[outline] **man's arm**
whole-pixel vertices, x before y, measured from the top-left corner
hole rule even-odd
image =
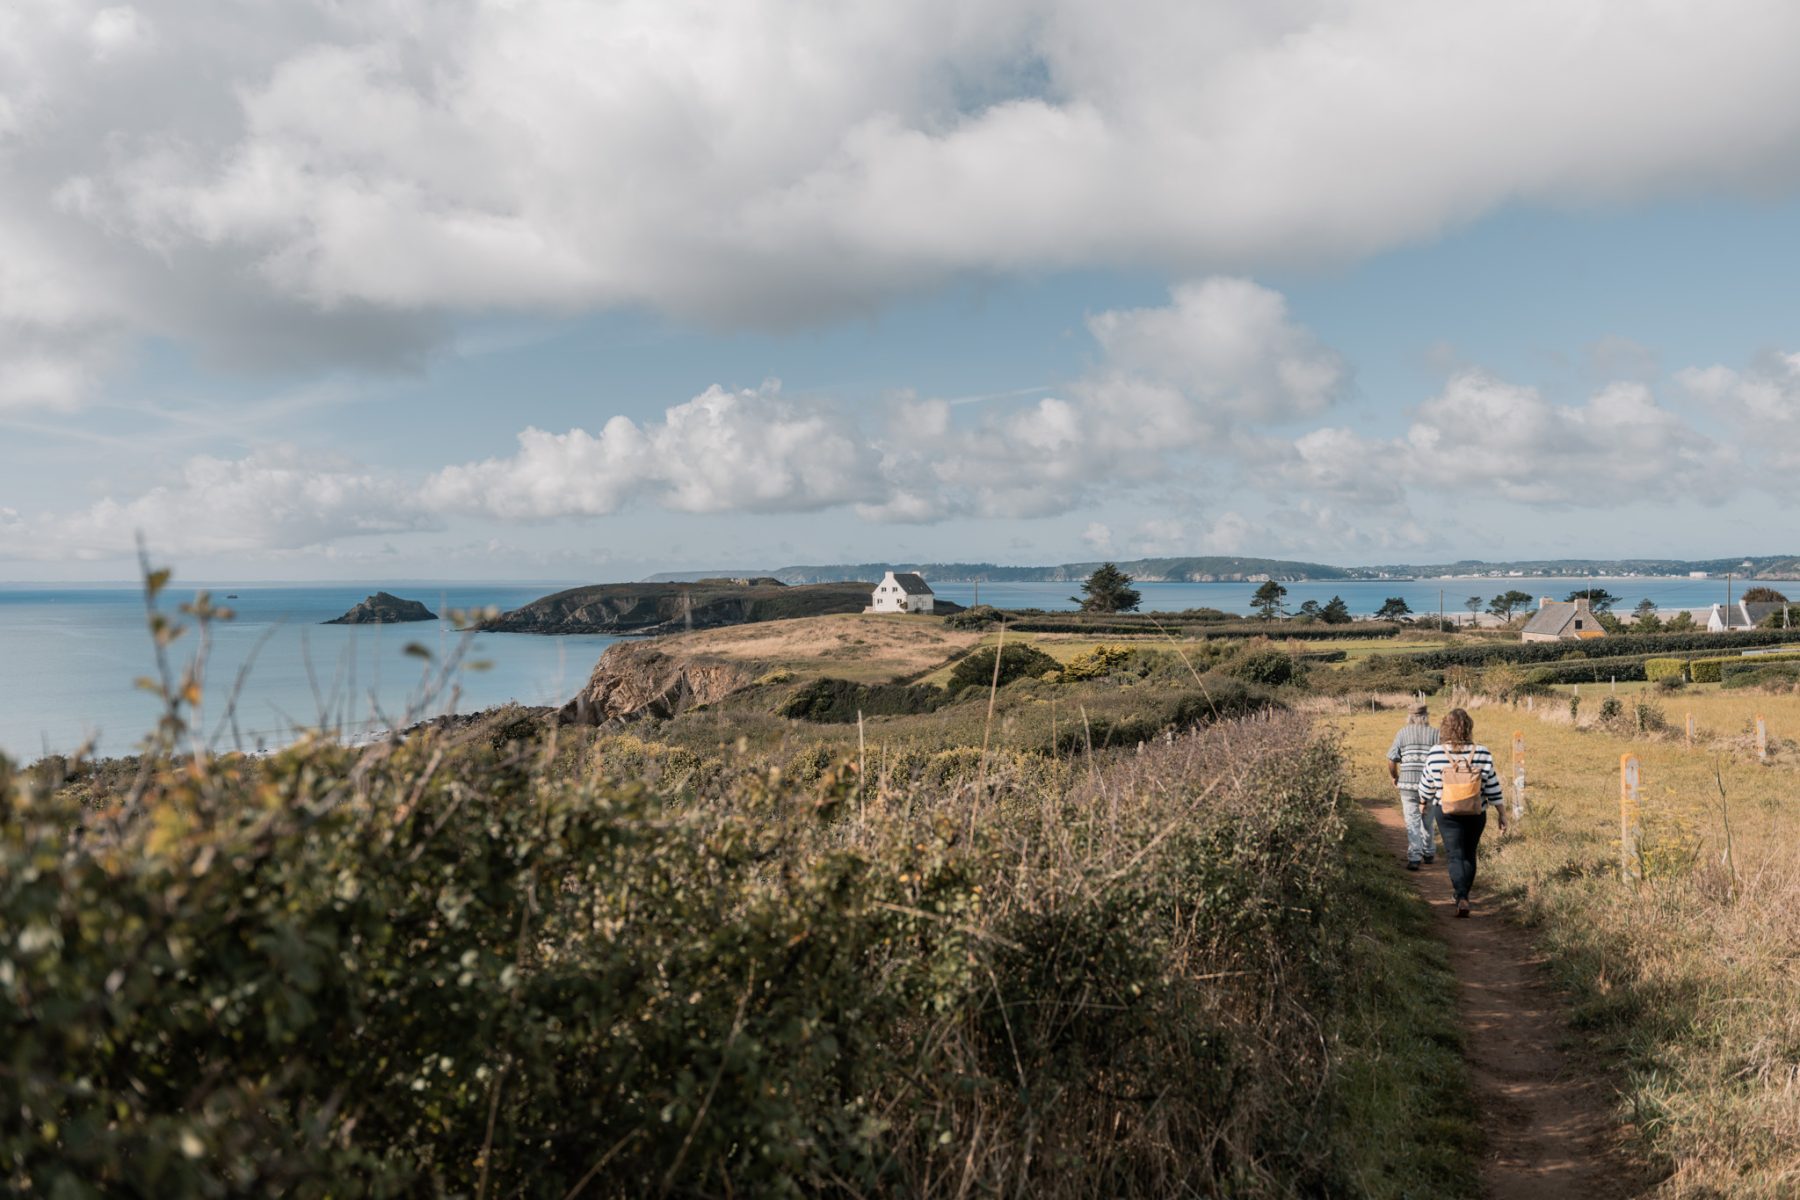
[[[1401,745],[1401,739],[1405,731],[1403,729],[1395,735],[1387,755],[1389,772],[1391,781],[1398,782],[1400,771],[1400,765],[1404,752]]]

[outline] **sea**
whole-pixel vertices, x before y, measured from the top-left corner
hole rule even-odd
[[[508,610],[573,584],[209,585],[214,601],[234,608],[236,619],[213,627],[198,728],[218,748],[267,749],[315,728],[356,739],[442,712],[472,712],[509,703],[561,705],[585,682],[603,649],[616,639],[599,635],[460,634],[444,620],[392,626],[321,625],[379,589],[422,601],[436,613],[496,606]],[[89,745],[95,754],[129,754],[156,724],[161,702],[133,682],[158,672],[141,589],[134,585],[0,584],[0,752],[20,762]],[[1401,597],[1414,611],[1465,614],[1468,597],[1488,598],[1511,589],[1560,599],[1576,588],[1605,587],[1627,611],[1646,597],[1663,610],[1704,608],[1725,598],[1725,581],[1649,577],[1578,579],[1470,578],[1286,583],[1288,607],[1341,596],[1354,614],[1371,615],[1388,597]],[[1073,609],[1076,583],[942,583],[932,584],[938,596],[966,605],[980,602],[1006,608]],[[1208,608],[1248,614],[1257,582],[1163,583],[1138,583],[1147,612]],[[178,673],[191,659],[198,637],[192,630],[170,646],[170,663]],[[192,598],[195,588],[171,585],[160,599],[165,612]]]

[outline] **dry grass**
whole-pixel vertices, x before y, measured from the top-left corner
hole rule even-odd
[[[791,671],[799,678],[830,675],[868,684],[916,674],[957,657],[980,642],[982,633],[948,629],[941,620],[928,617],[858,614],[775,621],[677,635],[659,639],[657,645],[672,656],[692,655],[755,663]]]
[[[1620,1116],[1668,1178],[1653,1194],[1663,1200],[1724,1196],[1772,1199],[1800,1194],[1800,860],[1795,749],[1785,735],[1800,732],[1800,698],[1703,689],[1651,697],[1620,685],[1625,713],[1641,698],[1664,707],[1672,732],[1654,738],[1601,728],[1594,719],[1610,688],[1583,688],[1580,723],[1570,722],[1565,701],[1517,709],[1494,704],[1473,706],[1478,732],[1508,776],[1513,730],[1525,735],[1529,800],[1521,832],[1484,856],[1484,883],[1519,897],[1574,1004],[1573,1019],[1602,1057],[1619,1068]],[[1626,751],[1639,756],[1642,785],[1641,884],[1620,881],[1619,760]],[[1374,787],[1384,774],[1380,760],[1400,716],[1347,709],[1338,716],[1362,782]],[[1769,765],[1758,763],[1749,724],[1761,712],[1777,750]],[[1701,731],[1691,752],[1680,732],[1691,710]]]

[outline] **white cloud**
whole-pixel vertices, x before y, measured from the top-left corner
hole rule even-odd
[[[1769,482],[1785,490],[1798,486],[1794,473],[1800,470],[1800,354],[1770,352],[1742,371],[1720,365],[1678,371],[1676,379],[1695,400],[1737,429],[1763,466]]]
[[[1454,493],[1490,492],[1504,499],[1545,506],[1603,506],[1640,500],[1721,501],[1740,488],[1737,455],[1659,404],[1648,386],[1620,381],[1603,386],[1578,407],[1554,404],[1534,388],[1508,383],[1482,371],[1466,371],[1453,376],[1443,391],[1423,404],[1405,437],[1397,475],[1408,482]]]
[[[0,251],[29,243],[51,268],[17,297],[18,279],[0,275],[0,342],[22,308],[40,334],[158,336],[255,364],[408,362],[445,333],[444,316],[506,308],[540,312],[631,305],[729,325],[777,326],[836,319],[961,275],[1104,267],[1152,268],[1176,277],[1343,261],[1434,236],[1506,204],[1598,204],[1706,191],[1766,194],[1791,188],[1800,166],[1799,8],[1782,0],[1725,0],[1712,6],[1591,6],[1576,20],[1562,4],[1380,0],[1095,5],[1077,0],[924,0],[902,5],[541,0],[223,5],[185,0],[130,6],[91,0],[14,0],[0,17]],[[1121,356],[1163,363],[1142,373],[1193,394],[1188,347],[1124,325],[1095,332],[1118,340]],[[1305,354],[1267,377],[1290,404],[1329,391],[1329,362]],[[71,302],[54,306],[44,279],[60,280]],[[1257,413],[1266,388],[1239,394]]]
[[[202,456],[188,460],[177,479],[124,502],[108,497],[79,512],[26,517],[11,510],[0,512],[0,555],[15,559],[109,559],[130,555],[140,532],[155,554],[259,553],[313,547],[351,536],[436,528],[436,519],[420,511],[404,486],[335,462],[310,460],[289,452],[269,451],[234,460]]]
[[[689,513],[808,511],[859,501],[881,502],[874,455],[840,412],[789,402],[773,380],[758,389],[730,393],[716,386],[691,400],[667,410],[662,421],[642,425],[620,415],[609,419],[597,435],[578,428],[557,435],[530,427],[519,435],[519,451],[510,457],[448,467],[430,477],[421,498],[433,510],[483,513],[507,519],[546,519],[563,516],[611,514],[637,501]]]

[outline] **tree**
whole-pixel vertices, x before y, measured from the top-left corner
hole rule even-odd
[[[1788,599],[1784,594],[1771,587],[1764,585],[1758,585],[1746,589],[1741,596],[1741,600],[1746,603],[1766,602],[1773,603],[1786,603]]]
[[[1515,589],[1511,589],[1494,597],[1489,605],[1489,612],[1503,622],[1510,622],[1516,611],[1530,603],[1532,599],[1531,594]]]
[[[1142,595],[1131,587],[1132,577],[1122,572],[1112,562],[1107,562],[1093,572],[1080,587],[1086,597],[1071,597],[1084,612],[1109,613],[1128,612],[1138,609]]]
[[[1665,623],[1663,628],[1668,632],[1688,632],[1698,627],[1690,611],[1683,609]]]
[[[1375,613],[1376,619],[1391,621],[1401,621],[1411,616],[1412,611],[1403,597],[1390,597],[1385,599],[1383,603]]]
[[[1663,624],[1659,616],[1655,602],[1648,598],[1644,598],[1633,609],[1634,616],[1633,627],[1634,632],[1646,633],[1659,632],[1662,628]]]
[[[1345,601],[1340,596],[1334,595],[1321,611],[1321,618],[1325,624],[1346,624],[1352,622],[1352,616]]]
[[[1590,608],[1597,614],[1606,613],[1622,598],[1611,593],[1605,588],[1596,587],[1573,590],[1566,598],[1567,603],[1582,599],[1588,599]]]
[[[1264,620],[1273,620],[1277,615],[1285,614],[1285,598],[1288,590],[1275,580],[1267,580],[1259,587],[1252,597],[1252,606],[1257,609]]]
[[[1470,614],[1471,619],[1471,623],[1473,623],[1483,604],[1482,598],[1477,595],[1467,597],[1464,602],[1464,606]]]
[[[1301,604],[1296,615],[1301,618],[1312,620],[1321,617],[1322,608],[1318,601],[1309,599]]]
[[[1779,607],[1765,616],[1758,624],[1762,628],[1778,629],[1785,628],[1800,628],[1800,605],[1794,605],[1781,601]]]

